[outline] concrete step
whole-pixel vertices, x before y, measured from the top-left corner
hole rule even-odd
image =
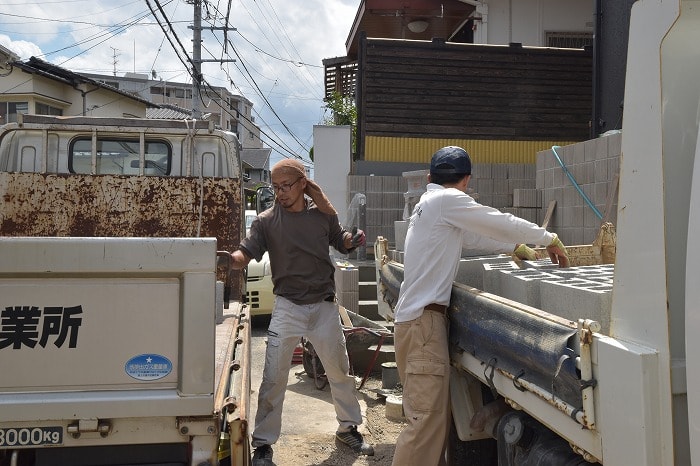
[[[373,320],[374,323],[382,326],[386,328],[392,332],[393,334],[394,330],[394,322],[392,321],[393,322],[388,321],[383,318],[378,319],[380,320]]]
[[[370,320],[382,320],[383,318],[379,315],[378,310],[378,304],[376,298],[373,300],[360,300],[358,303],[359,314],[364,317]]]
[[[377,300],[377,285],[376,281],[360,281],[358,285],[359,300]]]

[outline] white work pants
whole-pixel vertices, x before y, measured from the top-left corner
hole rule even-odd
[[[362,422],[361,410],[356,394],[354,377],[349,375],[349,363],[345,340],[336,303],[326,301],[305,305],[297,305],[286,299],[278,296],[276,300],[268,330],[268,338],[263,375],[258,397],[258,403],[252,442],[253,447],[274,444],[280,436],[282,409],[294,349],[303,335],[309,339],[321,361],[328,379],[339,426],[338,431],[348,431],[351,426],[359,426]]]

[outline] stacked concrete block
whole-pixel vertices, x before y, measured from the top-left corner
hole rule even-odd
[[[480,289],[484,289],[483,284],[484,268],[485,264],[511,263],[513,258],[509,255],[502,254],[500,255],[495,255],[468,257],[464,257],[460,259],[458,271],[454,282],[463,284]]]
[[[527,268],[518,269],[507,266],[488,264],[484,266],[484,290],[539,309],[569,320],[590,319],[601,323],[601,333],[609,334],[614,270],[614,266],[609,264],[566,268],[562,269],[554,265],[547,265],[545,260],[524,262],[520,265]]]
[[[339,304],[347,309],[355,313],[359,313],[359,269],[352,265],[345,263],[336,263],[334,277],[335,281],[336,295]]]
[[[513,190],[513,207],[532,208],[538,209],[542,207],[541,196],[541,191],[536,189],[523,189],[517,188]]]
[[[612,223],[616,222],[617,199],[614,181],[619,172],[619,166],[621,150],[621,133],[615,132],[598,138],[558,148],[542,151],[537,154],[536,188],[542,192],[542,210],[546,209],[551,200],[557,200],[557,205],[549,224],[549,229],[558,233],[565,244],[589,244],[596,238],[602,221],[601,216],[606,215]],[[610,211],[605,212],[609,196],[611,200]],[[556,155],[558,155],[566,170],[559,164]],[[567,170],[571,177],[567,176]]]
[[[378,236],[383,236],[393,245],[395,241],[394,232],[394,221],[402,220],[405,206],[406,180],[400,176],[371,176],[349,175],[348,180],[349,190],[347,200],[349,204],[356,193],[363,193],[366,197],[365,231],[367,238],[367,243],[370,248]]]
[[[557,276],[551,273],[536,269],[521,269],[517,270],[500,270],[500,282],[501,296],[536,308],[541,308],[539,283],[545,280],[556,280]]]
[[[483,273],[482,277],[483,285],[483,291],[498,295],[502,295],[501,282],[501,271],[508,270],[512,271],[521,269],[516,262],[510,260],[509,261],[492,263],[493,262],[485,263],[483,265]]]
[[[541,309],[552,314],[574,321],[581,319],[590,319],[599,322],[601,326],[601,333],[609,335],[612,297],[612,285],[602,284],[597,281],[587,280],[583,278],[573,278],[566,280],[543,280],[540,285]]]

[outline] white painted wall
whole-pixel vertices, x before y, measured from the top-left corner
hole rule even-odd
[[[347,180],[351,165],[351,127],[346,125],[335,126],[319,125],[313,125],[314,166],[314,179],[321,187],[337,211],[341,224],[345,221],[347,214]]]
[[[478,22],[474,42],[503,45],[513,42],[519,42],[526,46],[545,46],[545,31],[588,32],[593,32],[593,26],[594,0],[487,0],[483,2],[487,7],[487,37],[485,43],[480,31],[484,26]]]

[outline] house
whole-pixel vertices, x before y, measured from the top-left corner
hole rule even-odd
[[[120,90],[34,57],[26,61],[20,61],[18,56],[2,46],[0,53],[0,124],[17,121],[17,115],[23,113],[65,116],[76,116],[80,115],[93,116],[144,117],[148,108],[158,106],[138,96]]]
[[[243,148],[262,148],[262,142],[260,138],[260,129],[255,123],[255,118],[252,114],[253,103],[245,97],[241,95],[234,94],[224,87],[212,86],[206,86],[202,91],[202,97],[207,104],[202,110],[206,119],[213,121],[222,129],[233,132],[238,136]],[[126,73],[122,76],[81,73],[82,75],[124,91],[137,95],[144,99],[163,106],[171,106],[183,109],[192,109],[192,84],[156,79],[157,75],[154,71],[151,76],[137,73]]]
[[[347,56],[324,59],[326,99],[336,94],[353,98],[357,107],[356,147],[347,177],[326,171],[316,175],[321,186],[346,185],[346,205],[358,194],[366,195],[366,228],[369,244],[379,234],[394,242],[394,222],[402,222],[410,208],[408,196],[418,178],[425,185],[421,171],[427,169],[430,155],[442,145],[460,145],[468,149],[474,162],[470,193],[483,203],[541,224],[551,200],[559,202],[548,224],[568,243],[592,242],[599,225],[555,162],[554,147],[561,146],[561,159],[572,168],[593,203],[602,211],[611,195],[619,161],[619,137],[590,144],[586,142],[607,131],[620,128],[626,45],[623,39],[632,1],[626,0],[613,7],[598,0],[361,0],[345,44]],[[316,165],[325,163],[343,166],[344,160],[323,161],[327,158],[344,157],[347,144],[322,148],[315,142]]]

